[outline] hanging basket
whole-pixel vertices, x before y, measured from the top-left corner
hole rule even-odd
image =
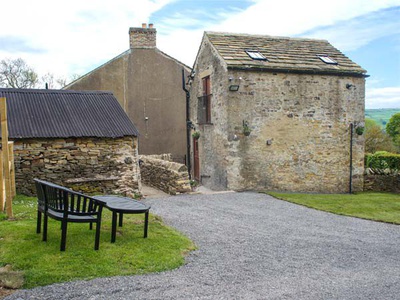
[[[356,127],[355,131],[357,135],[362,135],[364,133],[364,129],[366,129],[362,126],[357,126],[359,127]]]
[[[192,134],[192,137],[197,140],[198,139],[200,138],[200,132],[196,131]]]

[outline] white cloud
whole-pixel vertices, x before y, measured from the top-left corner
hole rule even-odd
[[[372,109],[373,108],[400,108],[400,87],[386,87],[382,88],[374,88],[368,89],[367,87],[366,94],[366,108]]]
[[[306,37],[327,39],[342,51],[352,51],[357,49],[380,37],[395,35],[400,33],[400,18],[398,17],[400,10],[400,8],[390,11],[385,10],[372,13],[331,26],[320,28],[313,30],[306,35]]]
[[[143,22],[148,22],[151,14],[159,10],[168,4],[177,0],[141,0],[140,5],[130,0],[117,0],[113,1],[101,0],[71,0],[61,5],[58,1],[50,0],[35,1],[24,0],[22,1],[8,1],[2,4],[2,11],[8,13],[3,13],[1,17],[2,24],[7,24],[7,26],[0,26],[0,36],[7,37],[16,37],[26,43],[31,48],[43,50],[43,53],[34,53],[22,50],[11,53],[0,49],[0,57],[23,58],[41,74],[51,72],[61,76],[70,75],[76,73],[82,74],[128,49],[129,45],[128,28],[139,26]]]

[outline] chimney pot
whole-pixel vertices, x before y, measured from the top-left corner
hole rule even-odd
[[[142,23],[142,28],[146,28],[147,26],[147,24],[146,23]]]
[[[153,23],[150,23],[149,26],[149,28],[153,28]]]

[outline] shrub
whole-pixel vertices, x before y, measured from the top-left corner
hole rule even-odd
[[[400,154],[388,153],[390,152],[382,151],[378,151],[373,154],[366,154],[366,167],[369,168],[375,172],[379,172],[380,173],[385,170],[389,170],[393,172],[399,172],[400,170]]]

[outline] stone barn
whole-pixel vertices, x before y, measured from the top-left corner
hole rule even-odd
[[[157,38],[157,31],[152,24],[143,24],[142,27],[133,27],[129,29],[129,49],[68,85],[63,89],[80,90],[103,90],[112,91],[127,114],[141,133],[139,137],[139,153],[145,155],[171,153],[174,161],[184,163],[187,155],[186,124],[186,94],[182,87],[182,70],[186,76],[192,69],[158,49],[156,44]]]
[[[35,193],[33,178],[46,180],[88,193],[109,193],[133,196],[139,193],[141,187],[138,160],[137,141],[138,131],[125,113],[112,93],[100,91],[71,91],[20,89],[0,89],[0,97],[7,98],[7,111],[8,117],[9,139],[14,141],[14,151],[16,186],[18,193],[30,195]]]
[[[364,122],[365,85],[366,71],[347,57],[325,40],[278,37],[255,35],[205,32],[198,53],[191,78],[190,96],[191,118],[195,128],[193,132],[201,137],[192,137],[193,176],[205,186],[217,190],[267,190],[301,192],[345,193],[349,191],[350,184],[355,192],[363,189],[364,151],[364,137],[355,133],[361,133]]]

